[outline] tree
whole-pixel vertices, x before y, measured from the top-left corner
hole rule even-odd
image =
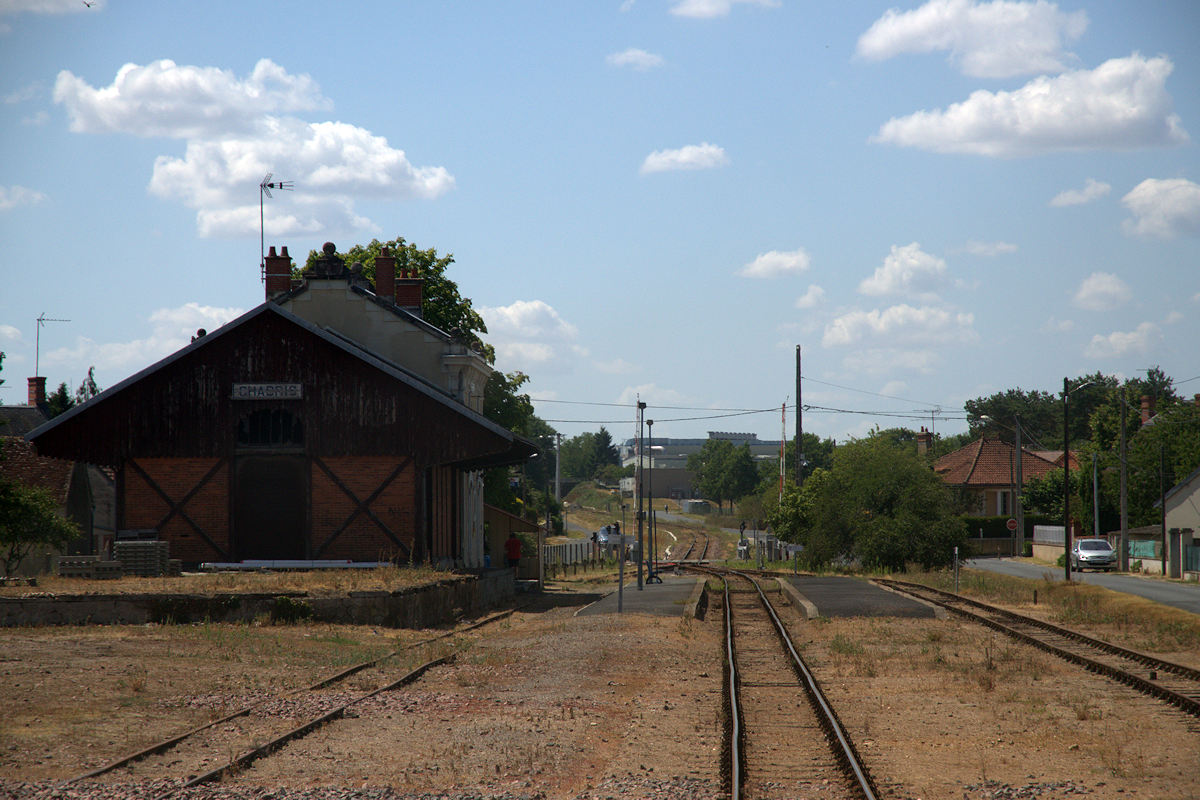
[[[38,547],[62,547],[79,534],[78,526],[58,514],[53,496],[47,490],[28,488],[10,480],[0,479],[0,567],[5,577],[11,575],[21,561]]]
[[[1062,417],[1061,400],[1053,394],[1039,390],[1027,391],[1017,388],[966,401],[964,407],[968,420],[968,428],[972,439],[982,437],[1011,439],[1015,418],[1020,417],[1022,430],[1029,442],[1050,444],[1062,437]]]
[[[620,466],[620,457],[616,446],[613,442],[611,435],[602,425],[593,439],[594,456],[597,470],[608,465]]]
[[[95,366],[90,366],[86,377],[81,383],[75,393],[74,400],[75,404],[80,404],[99,394],[101,391],[94,379]]]
[[[462,296],[455,282],[446,277],[446,272],[454,260],[453,254],[439,256],[435,248],[421,249],[399,237],[384,242],[374,239],[367,245],[354,245],[347,252],[338,254],[349,265],[358,262],[363,264],[363,276],[373,281],[375,276],[375,259],[386,246],[394,257],[397,276],[414,269],[423,280],[422,317],[445,332],[461,337],[479,349],[490,363],[494,363],[495,355],[493,347],[485,343],[479,335],[488,332],[484,320],[473,308],[471,299]],[[309,269],[322,254],[314,250],[309,253],[304,270]]]
[[[559,450],[559,457],[561,462],[562,474],[573,480],[590,480],[594,475],[598,467],[596,457],[595,434],[588,431],[562,441]]]
[[[539,450],[539,457],[532,460],[515,473],[507,468],[491,469],[485,477],[485,501],[517,515],[525,515],[520,496],[529,486],[544,487],[552,477],[553,461],[552,457],[556,431],[535,415],[529,394],[519,392],[521,388],[530,379],[522,372],[504,373],[496,371],[489,376],[484,395],[484,417],[534,442]]]
[[[908,562],[916,562],[927,568],[951,562],[954,547],[965,543],[966,527],[953,513],[950,491],[911,446],[901,445],[885,432],[877,431],[865,439],[854,440],[837,448],[831,470],[817,469],[800,490],[793,486],[786,487],[784,498],[768,519],[784,539],[805,545],[804,560],[811,566],[823,566],[838,558],[855,558],[868,568],[903,569]]]
[[[49,394],[46,399],[46,403],[49,415],[52,418],[64,413],[74,406],[75,402],[70,392],[66,383],[62,382],[55,391]]]
[[[720,439],[708,439],[699,451],[688,456],[687,469],[697,475],[697,486],[702,496],[718,503],[718,508],[722,510],[725,500],[735,502],[753,491],[758,484],[759,477],[748,444],[736,448],[731,441]]]

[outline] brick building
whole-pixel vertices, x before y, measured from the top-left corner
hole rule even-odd
[[[279,559],[378,561],[392,558],[479,568],[483,563],[482,470],[525,460],[536,452],[532,444],[491,422],[465,401],[482,394],[487,362],[382,293],[336,259],[329,244],[323,266],[299,284],[279,277],[287,252],[268,258],[267,301],[219,329],[196,337],[191,344],[28,434],[40,454],[111,467],[116,475],[116,527],[121,530],[153,530],[187,566],[204,561]],[[326,292],[330,301],[316,319],[305,319],[287,309],[307,292]],[[358,330],[353,324],[355,311],[378,318]],[[405,345],[390,348],[380,329]]]

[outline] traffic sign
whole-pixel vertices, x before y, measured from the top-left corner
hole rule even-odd
[[[1016,531],[1018,527],[1018,523],[1016,519],[1010,517],[1006,522],[1006,526],[1009,531]]]

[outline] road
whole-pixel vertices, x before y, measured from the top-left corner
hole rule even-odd
[[[1200,584],[1174,582],[1161,579],[1102,572],[1073,572],[1072,579],[1100,586],[1115,591],[1131,594],[1200,615]],[[1047,575],[1056,580],[1063,580],[1064,568],[996,558],[981,558],[966,561],[965,566],[977,569],[1023,578],[1040,579]]]

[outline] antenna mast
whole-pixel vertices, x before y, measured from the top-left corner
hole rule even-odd
[[[271,189],[290,191],[294,189],[294,183],[290,181],[272,181],[273,173],[268,172],[259,185],[260,191],[260,272],[261,278],[265,283],[265,238],[263,197],[273,198]]]
[[[35,351],[35,376],[40,376],[40,331],[42,326],[48,322],[70,322],[70,320],[49,318],[45,316],[45,311],[36,320]]]

